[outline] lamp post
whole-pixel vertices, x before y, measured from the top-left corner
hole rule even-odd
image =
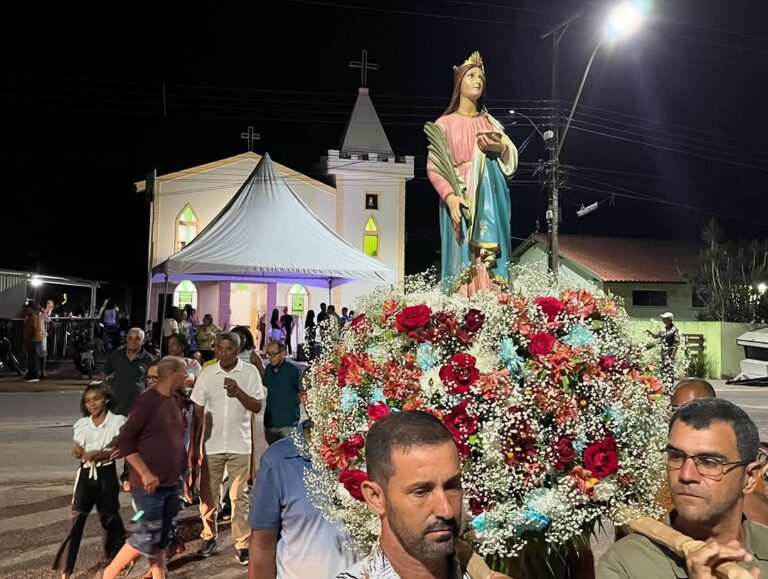
[[[649,7],[647,0],[626,0],[612,7],[606,19],[602,36],[595,47],[588,61],[562,133],[560,133],[560,118],[559,109],[556,105],[558,97],[558,50],[560,41],[571,23],[581,16],[580,12],[543,35],[542,39],[551,35],[553,42],[551,100],[553,108],[551,129],[542,134],[549,156],[546,166],[549,200],[546,218],[548,225],[548,238],[547,249],[549,270],[556,278],[558,274],[559,259],[558,237],[559,233],[559,189],[560,167],[559,155],[561,151],[593,62],[601,47],[606,43],[612,43],[633,33],[639,26]]]

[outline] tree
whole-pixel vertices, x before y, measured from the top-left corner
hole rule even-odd
[[[705,244],[699,256],[697,271],[687,277],[689,283],[705,303],[705,309],[701,316],[704,320],[750,323],[763,322],[768,318],[768,294],[765,290],[765,285],[768,281],[768,240],[734,241],[725,239],[724,231],[714,220],[710,220],[702,232],[702,238]]]

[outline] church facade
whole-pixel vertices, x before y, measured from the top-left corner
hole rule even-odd
[[[398,157],[394,154],[374,108],[367,89],[361,88],[339,149],[329,150],[324,162],[326,172],[335,183],[335,187],[314,179],[273,161],[274,170],[318,218],[354,247],[381,262],[392,271],[389,283],[400,281],[404,275],[405,185],[414,175],[413,156]],[[338,314],[343,306],[353,309],[355,300],[375,287],[372,282],[351,282],[333,289],[298,283],[241,283],[183,280],[166,285],[155,280],[149,295],[148,319],[161,320],[164,303],[181,307],[190,302],[201,320],[204,314],[212,314],[216,325],[223,328],[244,324],[255,330],[262,315],[266,315],[267,325],[273,309],[287,307],[294,317],[297,329],[293,336],[294,347],[303,340],[303,324],[309,309],[319,313],[321,303],[334,304]],[[261,159],[261,155],[248,152],[236,156],[156,177],[153,188],[154,194],[150,209],[149,267],[153,268],[187,245],[223,211]],[[281,239],[263,239],[266,246],[280,252]],[[292,224],[289,215],[284,225],[285,236],[291,236]],[[138,191],[146,191],[146,181],[135,184]]]

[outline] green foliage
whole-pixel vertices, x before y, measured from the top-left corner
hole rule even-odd
[[[713,219],[704,228],[702,235],[705,245],[699,256],[698,270],[686,277],[689,283],[705,302],[705,308],[701,314],[704,320],[746,323],[754,323],[768,320],[768,292],[759,292],[758,285],[768,282],[768,240],[736,241],[725,239],[723,231]]]
[[[690,354],[687,375],[689,377],[694,377],[703,379],[716,378],[714,374],[714,360],[705,352],[695,354]]]

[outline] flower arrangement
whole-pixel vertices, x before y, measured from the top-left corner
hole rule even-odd
[[[469,298],[441,293],[432,280],[414,279],[398,287],[380,289],[362,299],[355,311],[361,312],[343,331],[338,342],[310,367],[308,374],[308,409],[315,422],[310,445],[317,468],[307,474],[313,500],[328,519],[340,521],[354,539],[369,544],[379,535],[378,519],[364,504],[359,486],[365,479],[365,436],[371,424],[391,412],[420,409],[437,415],[451,432],[461,456],[466,518],[466,535],[483,555],[514,557],[530,540],[556,547],[582,538],[603,515],[621,524],[627,515],[658,515],[654,499],[664,472],[661,450],[665,444],[668,409],[661,382],[644,370],[645,348],[618,299],[604,295],[595,288],[558,288],[546,274],[517,269],[515,281],[503,293],[481,292]]]

